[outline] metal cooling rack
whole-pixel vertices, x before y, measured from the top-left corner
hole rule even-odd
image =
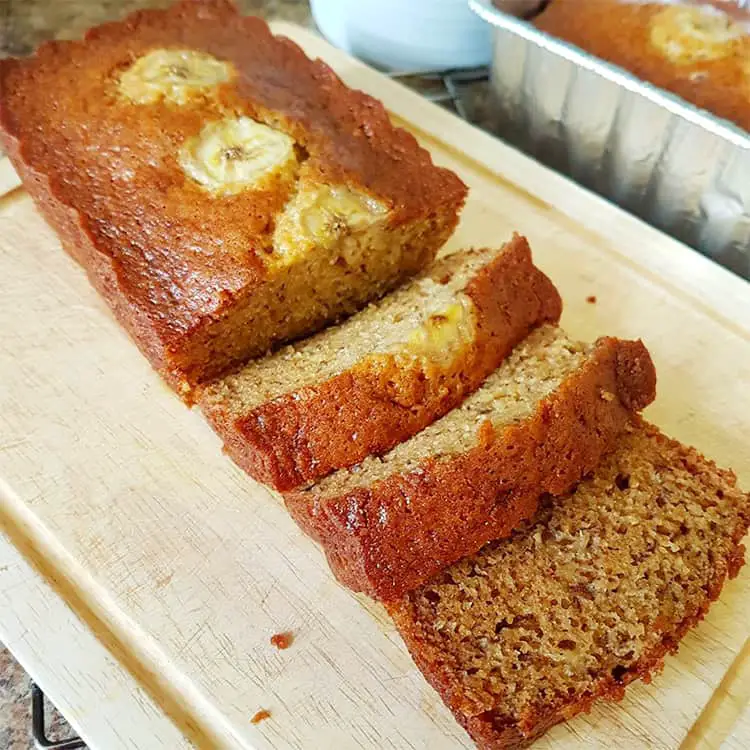
[[[63,740],[52,740],[47,737],[46,721],[45,716],[45,696],[41,689],[34,683],[31,684],[31,712],[32,734],[36,747],[48,750],[78,750],[86,747],[85,743],[78,737],[74,736]]]
[[[389,77],[400,82],[416,91],[429,100],[448,108],[465,120],[472,122],[474,118],[465,101],[465,93],[468,85],[489,81],[489,70],[486,66],[479,68],[436,71],[402,72],[392,72],[386,73]]]

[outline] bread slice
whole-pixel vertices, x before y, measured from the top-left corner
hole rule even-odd
[[[382,103],[347,87],[322,61],[309,59],[288,39],[273,36],[262,19],[241,16],[228,0],[183,0],[167,10],[145,10],[89,31],[84,41],[44,43],[34,57],[0,60],[0,140],[37,205],[155,367],[189,400],[194,386],[221,375],[284,340],[300,337],[355,311],[427,266],[455,227],[467,190],[455,174],[435,166],[411,134],[392,125]]]
[[[665,654],[676,651],[681,637],[704,616],[728,577],[735,576],[744,562],[743,538],[750,522],[750,496],[737,489],[734,474],[720,469],[693,450],[665,437],[654,427],[636,420],[594,473],[565,498],[545,499],[534,519],[508,539],[490,543],[477,554],[458,562],[389,609],[416,663],[481,749],[496,750],[525,747],[551,726],[587,710],[599,699],[620,700],[628,683],[639,678],[648,682],[661,668]]]
[[[475,552],[487,541],[509,534],[520,521],[532,515],[543,492],[561,494],[596,466],[604,452],[611,448],[632,412],[646,406],[655,396],[655,371],[643,343],[606,338],[591,346],[573,342],[554,326],[546,325],[531,334],[473,395],[452,411],[382,457],[370,457],[351,469],[338,471],[311,488],[286,494],[287,508],[304,530],[323,545],[332,568],[343,584],[383,600],[396,599],[460,557]]]
[[[287,490],[357,463],[370,454],[382,454],[446,413],[479,385],[532,329],[546,321],[557,322],[561,311],[561,298],[550,281],[533,265],[527,240],[517,235],[502,248],[458,252],[437,262],[427,273],[341,324],[247,367],[207,388],[199,399],[201,407],[224,440],[228,454],[253,477],[280,490]]]

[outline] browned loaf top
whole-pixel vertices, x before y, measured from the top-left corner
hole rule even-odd
[[[354,311],[426,266],[453,230],[467,189],[453,173],[433,166],[429,155],[406,131],[393,127],[381,103],[348,87],[322,62],[309,60],[291,40],[273,36],[262,19],[240,16],[228,0],[183,0],[168,10],[145,10],[89,31],[82,42],[46,42],[32,58],[0,60],[0,140],[42,211],[157,369],[188,397],[193,386],[259,354],[280,340],[300,336]]]
[[[466,394],[474,391],[528,333],[545,321],[557,322],[561,311],[561,298],[548,278],[533,265],[528,242],[518,235],[501,248],[458,252],[435,263],[428,272],[339,325],[259,361],[203,390],[200,405],[224,440],[227,452],[253,477],[280,490],[288,490],[389,450],[459,404]]]
[[[285,494],[288,509],[303,529],[322,544],[334,573],[345,585],[383,600],[393,600],[427,580],[446,565],[477,550],[488,541],[508,535],[520,522],[534,514],[541,494],[565,492],[596,466],[604,452],[610,449],[633,411],[645,407],[655,396],[655,371],[643,343],[604,338],[591,347],[571,341],[555,326],[546,325],[534,331],[484,383],[458,407],[382,457],[370,457],[351,469],[338,471],[310,489]]]
[[[750,497],[738,489],[733,473],[719,469],[695,451],[665,437],[655,428],[637,421],[600,466],[567,497],[544,501],[533,520],[507,540],[491,542],[478,553],[455,564],[391,607],[391,613],[419,667],[481,749],[501,750],[526,746],[552,725],[586,711],[599,699],[620,700],[627,684],[639,678],[649,681],[689,628],[703,617],[727,578],[736,575],[743,562],[744,549],[740,542],[750,524]]]
[[[644,80],[673,92],[694,104],[750,130],[750,14],[733,7],[731,0],[676,5],[659,2],[633,2],[629,0],[553,0],[534,22],[540,29],[559,37],[603,59],[619,65]]]

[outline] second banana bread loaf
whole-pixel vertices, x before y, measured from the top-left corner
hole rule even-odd
[[[285,491],[390,449],[450,410],[479,385],[535,326],[559,320],[561,300],[552,283],[533,265],[527,240],[517,235],[502,248],[461,251],[437,262],[427,273],[338,326],[250,365],[208,387],[199,398],[201,407],[224,440],[227,453],[254,478]]]
[[[645,81],[673,92],[694,104],[750,130],[750,16],[731,1],[678,2],[617,0],[552,0],[534,22],[537,27],[607,61],[623,67]]]
[[[531,334],[483,384],[458,407],[382,457],[369,457],[357,466],[334,473],[310,489],[285,494],[286,506],[302,528],[323,545],[334,573],[347,586],[386,601],[397,598],[450,563],[479,549],[485,542],[509,534],[520,521],[532,515],[543,492],[562,493],[595,467],[604,453],[611,448],[630,415],[650,403],[655,394],[655,371],[643,343],[604,338],[591,347],[569,340],[557,327],[546,325]]]

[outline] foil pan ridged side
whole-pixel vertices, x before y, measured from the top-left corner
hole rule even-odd
[[[490,0],[469,0],[473,8],[496,28],[492,69],[492,123],[499,136],[709,256],[750,280],[750,134],[628,74],[534,28],[528,23],[496,10]]]

